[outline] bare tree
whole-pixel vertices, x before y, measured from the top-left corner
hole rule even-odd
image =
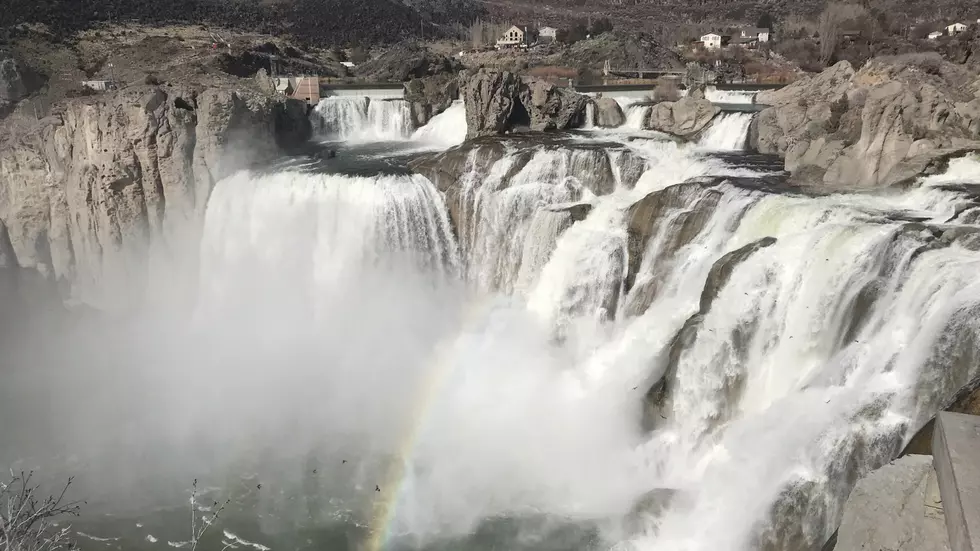
[[[840,5],[836,3],[829,3],[820,16],[818,25],[820,38],[820,60],[823,65],[828,66],[836,54],[841,40],[841,27],[842,21]]]
[[[479,49],[485,45],[484,30],[484,25],[483,21],[478,19],[470,27],[470,34],[471,44],[474,49]]]
[[[64,496],[74,480],[71,477],[58,494],[43,497],[38,486],[32,484],[33,472],[15,474],[12,470],[8,479],[0,483],[0,551],[67,551],[75,549],[75,544],[70,540],[70,526],[57,526],[52,520],[64,516],[77,516],[82,502],[66,501]]]

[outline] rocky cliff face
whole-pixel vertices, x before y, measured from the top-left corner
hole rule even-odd
[[[526,82],[514,73],[481,70],[475,73],[461,73],[459,78],[461,95],[465,103],[469,138],[481,136],[502,134],[518,128],[540,131],[562,130],[579,127],[584,123],[586,106],[592,100],[588,97],[543,81],[531,80]]]
[[[43,77],[12,57],[0,58],[0,117],[4,116],[18,102],[27,97],[43,84]]]
[[[208,195],[216,181],[247,165],[272,159],[280,149],[310,135],[304,106],[293,105],[258,93],[220,89],[196,90],[145,86],[131,88],[90,100],[69,102],[63,111],[44,120],[35,132],[5,146],[0,153],[0,225],[5,226],[12,255],[20,267],[31,268],[70,285],[74,298],[112,310],[140,302],[155,282],[168,281],[167,288],[180,287],[179,277],[193,277],[194,270],[184,270],[178,263],[192,258]]]
[[[433,117],[446,110],[459,95],[458,83],[455,74],[441,74],[420,78],[415,78],[405,83],[405,100],[409,102],[414,126],[418,128],[425,125]]]
[[[953,154],[980,147],[980,94],[976,83],[964,69],[932,56],[907,56],[873,60],[857,72],[845,61],[817,75],[776,91],[760,94],[756,102],[772,106],[756,116],[749,141],[758,152],[784,155],[787,170],[806,183],[853,188],[874,188],[902,183]]]

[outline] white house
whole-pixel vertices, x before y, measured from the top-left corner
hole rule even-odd
[[[946,33],[949,35],[954,35],[959,33],[964,32],[968,29],[968,26],[962,23],[955,23],[946,27]]]
[[[770,29],[762,28],[743,28],[741,31],[741,39],[754,39],[760,43],[770,41]]]
[[[930,40],[936,40],[944,35],[945,33],[941,31],[936,31],[929,33],[928,38]]]
[[[723,36],[719,34],[713,33],[708,33],[708,34],[701,36],[700,40],[706,49],[712,50],[713,49],[720,49],[723,44]]]
[[[507,30],[500,39],[496,41],[497,48],[528,46],[535,39],[534,35],[533,28],[526,25],[514,25]]]
[[[539,28],[538,33],[540,40],[545,41],[552,42],[556,40],[557,34],[557,29],[553,27],[547,26]]]

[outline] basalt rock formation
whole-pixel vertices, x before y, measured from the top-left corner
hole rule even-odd
[[[856,72],[847,62],[841,62],[819,74],[779,90],[759,94],[756,102],[772,106],[756,116],[750,134],[750,143],[758,152],[779,154],[785,157],[786,168],[806,183],[848,188],[876,188],[908,182],[927,168],[941,164],[948,158],[980,147],[980,82],[962,67],[945,62],[937,56],[917,55],[875,59]]]
[[[703,94],[685,97],[675,102],[664,102],[654,105],[650,110],[647,121],[648,128],[686,139],[692,138],[705,129],[714,117],[719,113],[720,109],[704,98]]]
[[[469,138],[481,136],[503,134],[519,128],[536,131],[563,130],[583,126],[586,107],[591,100],[586,96],[544,81],[536,80],[525,81],[513,73],[481,70],[475,73],[460,73],[461,95],[465,103]]]
[[[599,97],[594,100],[595,110],[595,125],[601,127],[618,127],[625,123],[625,116],[620,106],[614,99],[605,97]]]
[[[419,78],[415,78],[405,83],[405,92],[404,99],[409,103],[413,123],[416,128],[423,126],[433,117],[446,110],[459,95],[458,83],[454,74],[442,74]]]
[[[250,91],[215,88],[201,90],[139,86],[93,98],[69,101],[62,111],[42,121],[38,130],[6,145],[0,153],[0,223],[8,235],[9,251],[20,268],[30,268],[72,287],[71,294],[84,302],[109,309],[124,308],[142,300],[155,282],[190,272],[171,268],[188,247],[195,247],[207,200],[215,183],[235,170],[276,157],[281,148],[293,146],[311,134],[303,105]]]
[[[12,57],[2,57],[0,61],[0,118],[8,113],[16,103],[26,98],[40,87],[44,80],[42,76]]]

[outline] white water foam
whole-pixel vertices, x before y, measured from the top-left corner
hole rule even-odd
[[[400,99],[378,99],[366,97],[329,97],[321,100],[315,108],[313,116],[317,130],[325,138],[356,143],[361,142],[398,141],[407,140],[413,131],[408,102]]]
[[[736,104],[750,104],[755,103],[755,98],[759,91],[752,90],[720,90],[713,86],[706,87],[705,97],[713,103]]]
[[[424,126],[415,131],[411,138],[413,142],[450,147],[461,144],[465,140],[467,132],[467,125],[464,101],[457,100],[445,111],[435,116]]]
[[[699,146],[709,151],[739,151],[745,149],[748,130],[754,116],[752,113],[733,112],[735,113],[721,113],[714,119],[699,141]]]

